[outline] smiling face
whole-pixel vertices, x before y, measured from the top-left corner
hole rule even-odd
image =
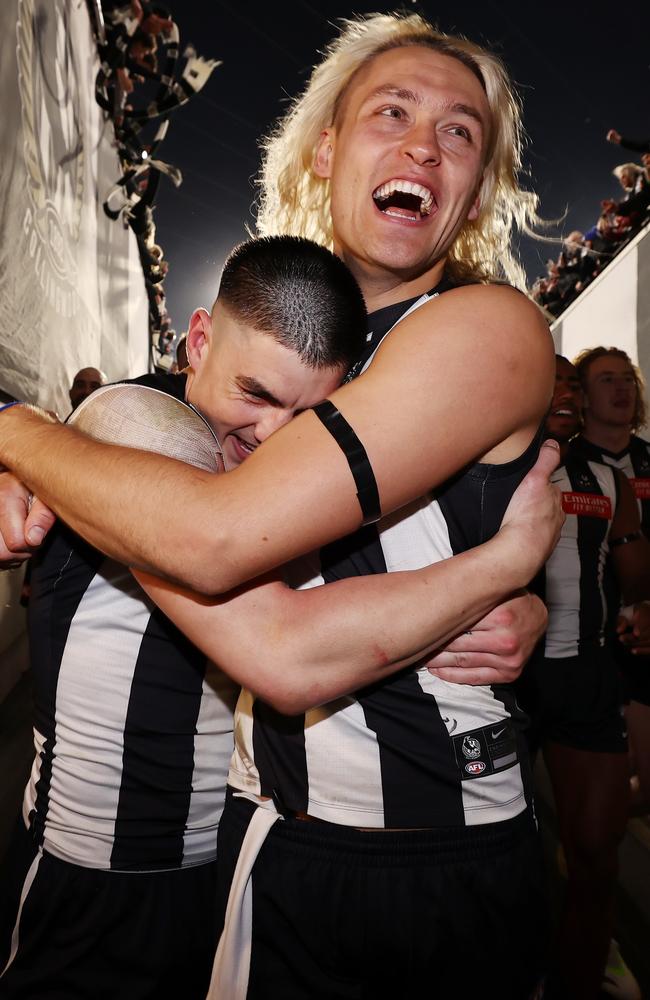
[[[585,419],[588,432],[596,425],[614,428],[631,428],[635,417],[637,401],[637,385],[634,371],[630,363],[624,358],[613,355],[604,355],[595,359],[589,364],[585,376],[585,388],[586,402]]]
[[[186,397],[207,419],[221,443],[226,469],[235,467],[251,454],[260,443],[291,419],[297,413],[318,403],[337,388],[346,372],[343,367],[313,369],[304,364],[296,352],[285,347],[269,335],[244,324],[217,302],[211,318],[205,310],[197,310],[192,316],[187,337],[188,356],[192,371],[188,376]]]
[[[556,358],[556,376],[554,393],[550,411],[546,420],[546,432],[562,444],[568,442],[578,431],[580,427],[584,400],[580,380],[576,369],[566,358]]]
[[[490,119],[486,95],[477,77],[458,59],[415,45],[388,50],[372,59],[351,82],[333,125],[322,133],[314,163],[315,174],[331,180],[331,207],[335,249],[355,274],[368,298],[374,285],[417,282],[425,291],[442,270],[445,256],[465,221],[477,218],[479,189]]]

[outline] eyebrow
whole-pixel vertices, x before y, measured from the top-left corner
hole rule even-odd
[[[239,385],[244,391],[257,396],[272,405],[283,408],[284,404],[269,390],[260,382],[255,377],[241,375],[236,378]]]
[[[415,92],[406,88],[402,88],[392,84],[386,84],[377,88],[369,94],[369,99],[384,95],[393,96],[420,106],[424,103],[421,96]],[[483,117],[477,109],[470,105],[465,104],[461,102],[446,102],[442,107],[442,111],[462,114],[471,118],[478,122],[481,127],[485,129],[485,122]]]

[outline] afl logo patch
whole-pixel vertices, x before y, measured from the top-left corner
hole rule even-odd
[[[479,761],[474,761],[465,765],[465,771],[469,774],[475,776],[481,774],[485,770],[486,766],[485,762]]]

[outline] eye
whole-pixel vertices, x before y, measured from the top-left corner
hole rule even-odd
[[[405,115],[403,109],[397,106],[389,106],[381,109],[379,112],[380,115],[398,120],[402,119]]]
[[[447,129],[448,133],[453,135],[457,135],[462,138],[471,143],[472,138],[470,130],[465,126],[455,125]]]

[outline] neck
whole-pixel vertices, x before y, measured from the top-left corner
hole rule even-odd
[[[446,261],[444,258],[436,262],[433,266],[417,276],[407,275],[378,268],[356,258],[352,258],[341,250],[339,254],[353,273],[362,291],[369,313],[394,304],[423,294],[439,283],[443,275]]]
[[[559,464],[564,465],[566,460],[569,448],[569,440],[559,442],[560,446],[560,460]]]
[[[585,419],[585,425],[581,435],[587,440],[595,445],[612,452],[621,452],[628,447],[631,436],[631,431],[629,427],[603,424]]]

